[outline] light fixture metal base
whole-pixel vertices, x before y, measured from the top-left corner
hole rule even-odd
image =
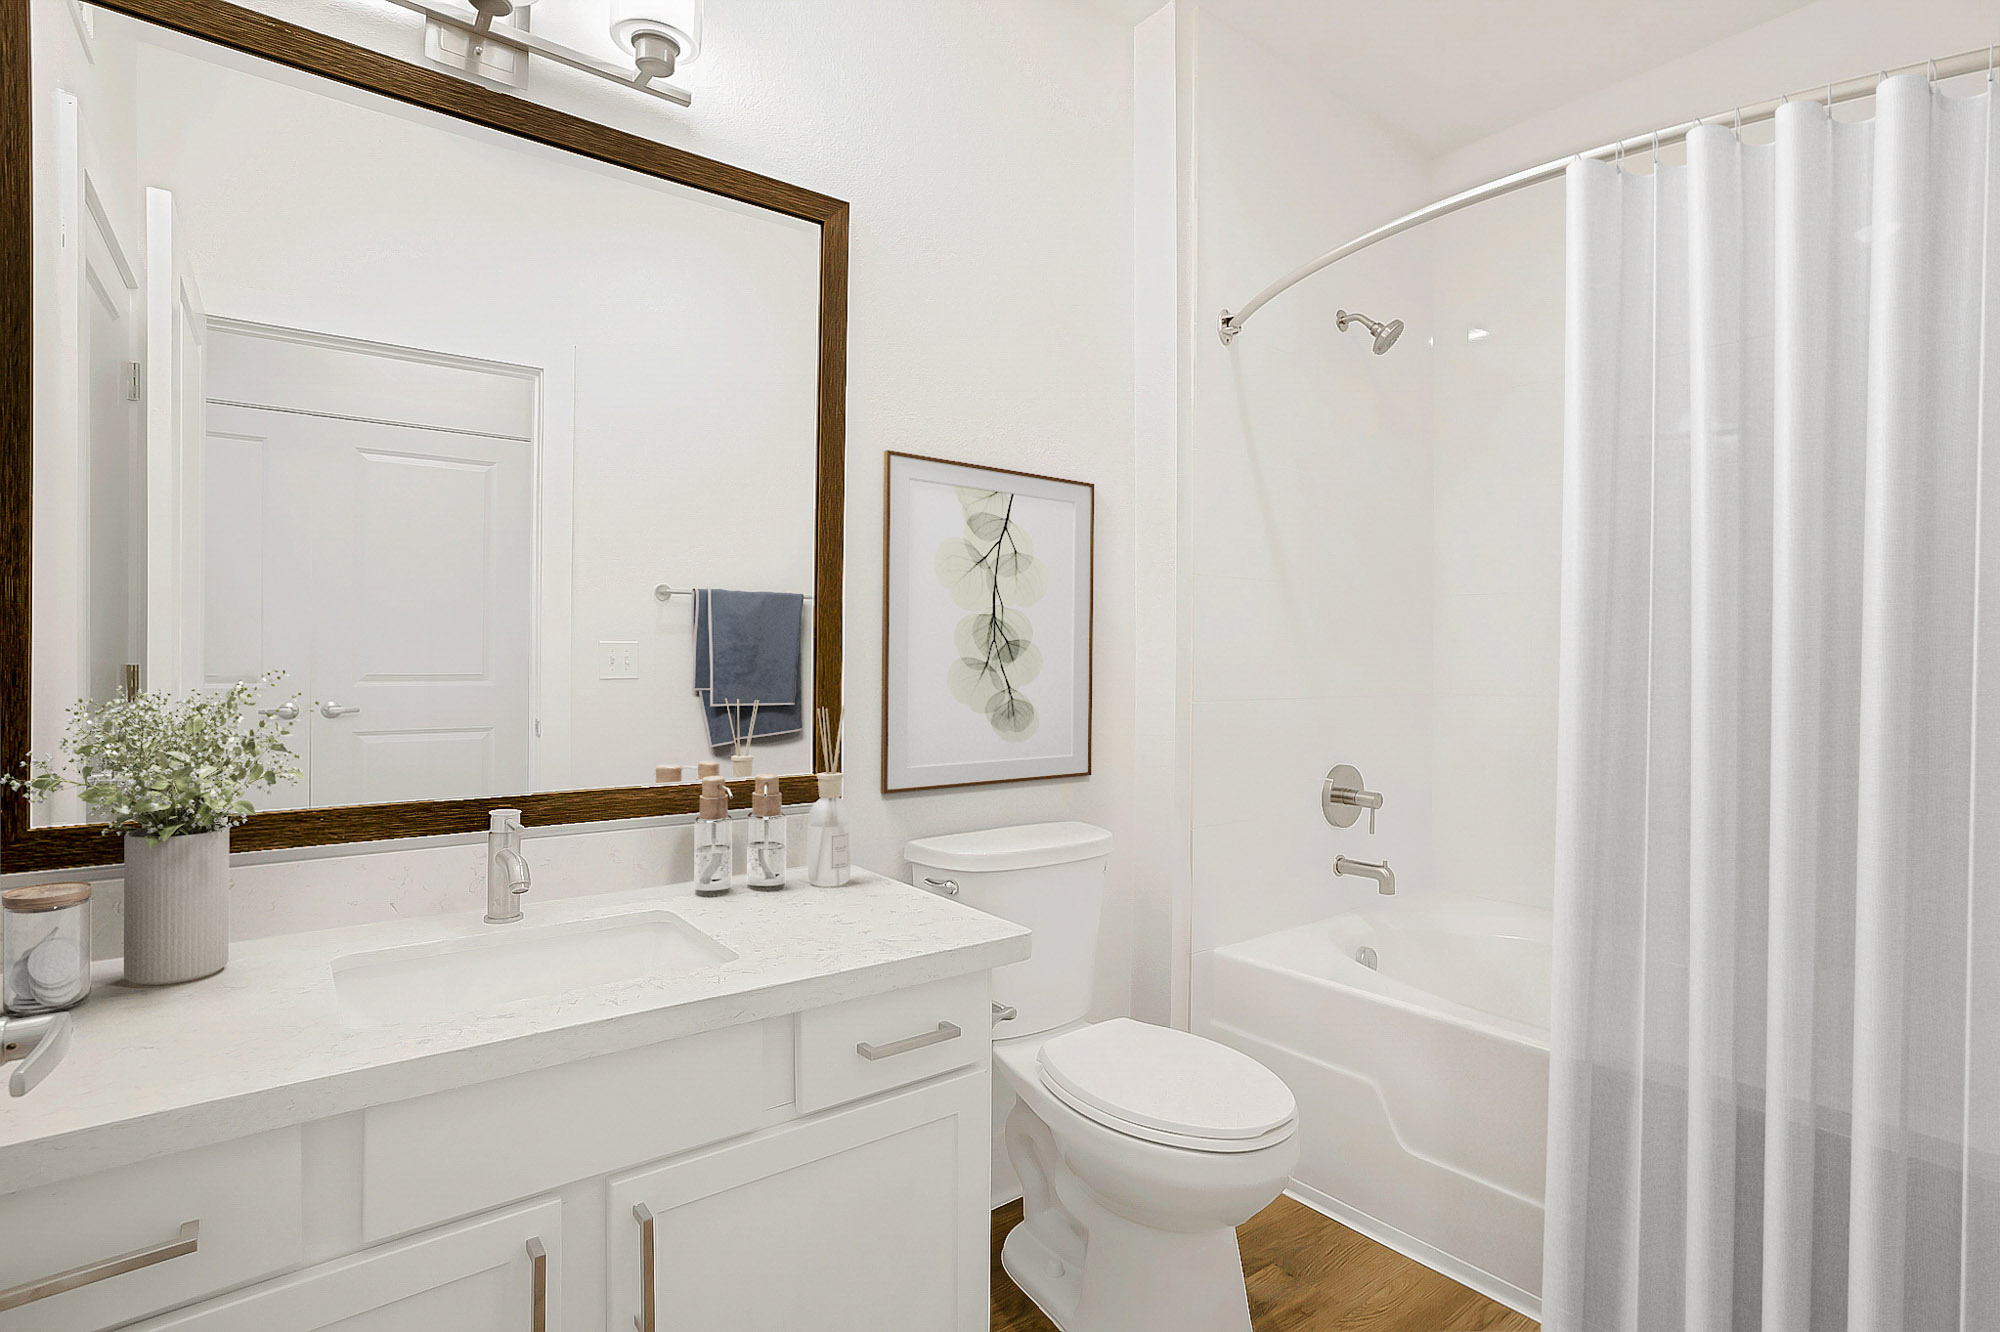
[[[654,80],[642,82],[635,71],[610,65],[511,25],[480,26],[477,13],[444,8],[421,0],[387,0],[392,4],[421,15],[427,20],[468,35],[490,45],[502,45],[523,53],[523,57],[537,56],[683,107],[692,106],[691,94],[679,87]],[[435,62],[458,73],[469,73],[460,62],[445,60]],[[484,81],[496,81],[481,73],[473,75]]]

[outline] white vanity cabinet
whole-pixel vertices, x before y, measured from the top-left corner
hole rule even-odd
[[[990,1091],[984,1071],[954,1077],[787,1126],[768,1135],[613,1178],[607,1190],[611,1328],[653,1332],[725,1328],[741,1332],[931,1332],[985,1328],[989,1321],[988,1188]]]
[[[394,1100],[244,1138],[0,1196],[0,1332],[550,1332],[726,1330],[738,1332],[983,1332],[989,1323],[990,973],[979,971]],[[154,1257],[122,1269],[117,1259],[144,1250]],[[196,1242],[165,1254],[176,1236]]]

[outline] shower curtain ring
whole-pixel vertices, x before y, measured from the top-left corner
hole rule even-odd
[[[1652,136],[1652,150],[1651,155],[1653,172],[1657,175],[1659,168],[1659,132],[1656,128]]]
[[[1931,58],[1928,62],[1928,81],[1934,86],[1938,79],[1937,63],[1935,58]]]

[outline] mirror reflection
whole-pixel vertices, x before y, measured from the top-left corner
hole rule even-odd
[[[34,750],[56,749],[70,704],[119,697],[129,685],[184,694],[285,673],[258,701],[290,721],[302,778],[259,801],[265,808],[341,805],[651,783],[660,764],[694,765],[731,738],[718,699],[758,705],[757,770],[807,772],[815,483],[818,228],[272,66],[83,5],[90,23],[36,34],[37,352],[32,657]],[[72,799],[36,807],[35,824],[82,822],[88,813]],[[773,597],[665,595],[710,587]]]

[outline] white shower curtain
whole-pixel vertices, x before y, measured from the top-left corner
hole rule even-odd
[[[1580,162],[1569,173],[1566,459],[1556,954],[1544,1320],[1556,1332],[1680,1329],[2000,1330],[2000,171],[1994,94],[1951,97],[1912,75],[1883,83],[1872,121],[1838,124],[1816,103],[1785,105],[1771,145],[1745,145],[1725,126],[1695,131],[1685,165],[1646,175]]]

